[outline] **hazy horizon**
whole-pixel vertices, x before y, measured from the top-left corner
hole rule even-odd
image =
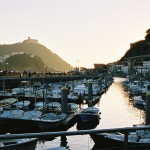
[[[78,66],[92,68],[94,63],[107,63],[116,61],[120,59],[130,47],[130,43],[133,43],[140,40],[144,39],[145,35],[145,31],[149,28],[150,16],[149,18],[150,10],[149,8],[150,4],[150,0],[128,0],[124,1],[116,0],[92,0],[71,0],[28,0],[24,1],[16,0],[11,1],[9,0],[0,0],[0,13],[1,23],[0,34],[1,32],[0,43],[3,44],[11,44],[21,42],[29,37],[36,39],[42,44],[52,51],[60,56],[64,60],[73,66]]]

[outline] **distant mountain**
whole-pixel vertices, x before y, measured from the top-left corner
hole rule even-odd
[[[36,59],[36,64],[37,62],[37,61],[40,62],[39,69],[44,64],[45,67],[46,65],[51,72],[52,70],[59,71],[68,71],[72,69],[72,66],[50,50],[44,46],[38,43],[36,39],[35,41],[32,39],[28,39],[22,42],[23,43],[18,43],[6,45],[0,45],[0,56],[4,56],[4,55],[8,57],[8,55],[10,59],[12,59],[16,60],[14,58],[14,55],[18,54],[27,54],[33,55],[37,60]],[[19,56],[20,55],[17,56],[17,61],[12,61],[11,64],[13,64],[12,68],[13,67],[15,68],[16,65],[16,68],[22,59],[21,58],[21,55]],[[23,69],[29,69],[29,68],[35,70],[35,66],[31,62],[29,63],[26,61],[25,60],[26,65],[28,63],[29,67],[27,67],[25,64],[21,67],[26,67]],[[28,57],[24,55],[22,57],[26,58]],[[14,63],[15,62],[17,63]]]
[[[146,35],[144,40],[140,40],[134,43],[131,43],[130,48],[125,54],[119,61],[121,61],[127,58],[132,57],[138,56],[149,55],[150,57],[150,30],[149,28],[146,32]],[[143,58],[146,60],[150,60],[150,58]]]

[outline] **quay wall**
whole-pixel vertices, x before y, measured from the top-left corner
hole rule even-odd
[[[97,79],[100,77],[96,76],[87,76],[83,75],[85,76],[81,75],[73,75],[69,76],[53,76],[37,77],[1,77],[0,80],[0,90],[5,89],[11,89],[17,87],[19,87],[22,80],[23,81],[30,81],[31,85],[35,82],[47,83],[62,82],[66,81],[81,80],[85,78],[88,79]]]

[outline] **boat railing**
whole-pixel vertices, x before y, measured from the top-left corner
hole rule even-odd
[[[133,132],[139,130],[150,130],[150,125],[145,125],[147,126],[135,126],[131,127],[117,128],[101,129],[86,130],[70,131],[66,131],[52,132],[48,132],[32,133],[15,134],[10,134],[0,135],[0,140],[5,139],[27,138],[41,138],[39,139],[46,137],[53,137],[64,136],[62,135],[66,136],[81,135],[82,135],[98,133],[105,133],[120,132],[124,134],[125,136],[124,140],[124,144],[123,148],[124,150],[128,150],[128,136],[129,132]]]

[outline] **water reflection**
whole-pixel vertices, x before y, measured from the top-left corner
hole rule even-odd
[[[101,113],[101,118],[99,124],[95,126],[95,129],[109,128],[122,127],[127,127],[132,126],[136,124],[141,124],[146,121],[145,120],[145,112],[144,110],[134,106],[132,101],[129,97],[128,93],[123,89],[122,82],[125,80],[121,78],[114,78],[114,82],[108,89],[101,97],[99,102],[95,105],[100,109]],[[94,142],[91,140],[89,135],[80,135],[78,136],[67,136],[66,143],[64,142],[64,146],[66,144],[66,148],[69,143],[70,150],[74,150],[81,149],[86,150],[90,150],[94,146]],[[48,148],[56,146],[60,146],[62,143],[60,137],[58,137],[54,140],[49,142],[45,142],[44,144],[44,148]],[[79,125],[76,124],[70,128],[69,131],[73,131],[78,130]],[[87,127],[84,126],[79,128],[83,129]],[[64,136],[64,141],[65,141],[65,137]],[[85,106],[84,106],[82,107],[87,107]]]
[[[144,110],[137,109],[137,108],[133,106],[133,102],[131,101],[130,100],[128,95],[127,92],[125,92],[122,86],[122,82],[124,79],[119,78],[115,78],[114,81],[114,83],[110,86],[108,91],[102,95],[100,102],[100,106],[102,114],[101,115],[101,122],[98,128],[107,128],[120,127],[131,126],[134,124],[144,123],[144,116],[145,115]]]
[[[68,141],[67,143],[67,138],[64,134],[64,136],[61,136],[61,142],[60,146],[63,147],[64,147],[68,150],[70,150],[69,147],[68,145],[67,147]]]

